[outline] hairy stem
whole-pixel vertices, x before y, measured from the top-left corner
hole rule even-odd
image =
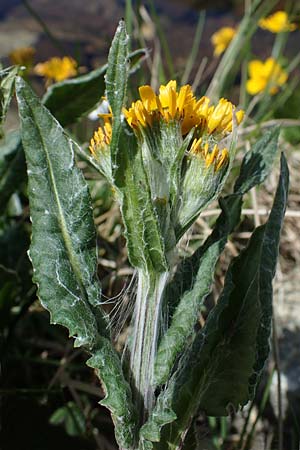
[[[152,409],[154,400],[154,389],[153,382],[154,362],[156,354],[158,341],[163,324],[163,293],[168,277],[168,273],[148,273],[141,270],[138,273],[138,286],[135,306],[131,357],[130,361],[133,383],[135,390],[135,400],[138,411],[140,415],[140,421],[143,423]]]

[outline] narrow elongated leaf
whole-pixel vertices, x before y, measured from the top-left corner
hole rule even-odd
[[[180,300],[173,315],[170,326],[161,341],[157,354],[155,365],[155,384],[159,385],[166,382],[178,355],[184,348],[188,339],[194,332],[194,327],[199,315],[201,307],[206,297],[210,292],[213,279],[214,270],[219,257],[226,244],[228,236],[239,223],[242,201],[242,197],[232,195],[220,200],[220,204],[222,212],[217,221],[213,232],[206,241],[191,257],[184,260],[176,274],[167,294],[171,304],[180,293]]]
[[[67,327],[71,336],[75,336],[75,346],[84,346],[93,354],[89,364],[98,370],[106,393],[105,404],[111,411],[116,427],[116,434],[121,448],[128,449],[132,448],[135,425],[130,389],[123,376],[120,361],[109,339],[108,323],[101,307],[100,288],[96,273],[97,263],[95,232],[90,199],[87,185],[81,173],[75,164],[73,147],[74,143],[67,137],[59,124],[42,104],[25,82],[19,78],[16,83],[23,142],[28,169],[30,207],[32,222],[32,239],[30,254],[34,270],[34,280],[38,286],[38,295],[44,307],[49,310],[52,323],[58,323]]]
[[[117,155],[117,166],[115,174],[115,182],[120,194],[121,212],[123,217],[130,261],[134,267],[143,268],[147,267],[151,271],[163,272],[167,270],[167,263],[165,257],[164,246],[160,231],[159,221],[151,200],[151,194],[148,181],[142,160],[142,156],[138,149],[136,139],[132,132],[124,125],[121,130],[119,142],[119,149]]]
[[[234,187],[234,193],[243,194],[249,191],[254,186],[263,182],[270,172],[276,156],[280,128],[278,127],[273,129],[258,140],[250,151],[246,153],[242,163],[239,176]]]
[[[26,177],[26,173],[25,158],[20,137],[18,132],[13,132],[6,135],[0,143],[0,214],[2,214],[6,207],[8,201],[11,196],[19,187]]]
[[[106,95],[112,110],[113,116],[113,129],[112,138],[110,146],[113,172],[117,168],[116,163],[119,139],[121,131],[121,120],[122,109],[125,104],[127,83],[129,71],[129,64],[128,60],[129,52],[129,38],[127,34],[124,20],[121,20],[118,26],[109,51],[107,72],[105,80],[106,84]]]
[[[273,297],[272,282],[275,275],[281,229],[284,217],[287,201],[289,185],[289,172],[286,160],[283,154],[281,156],[281,171],[280,178],[273,207],[271,211],[269,219],[266,225],[265,236],[262,248],[262,254],[260,266],[260,285],[259,289],[261,314],[256,343],[256,357],[252,375],[250,379],[249,388],[250,397],[254,396],[256,386],[259,381],[264,365],[269,353],[270,347],[270,340],[272,317],[272,301]]]
[[[204,327],[195,338],[190,352],[184,355],[179,368],[159,400],[151,418],[142,431],[143,438],[161,442],[153,444],[154,449],[177,449],[192,418],[200,407],[210,415],[227,415],[229,406],[236,408],[245,404],[253,393],[253,383],[257,382],[258,374],[261,370],[268,352],[268,344],[271,320],[272,290],[272,281],[275,271],[280,233],[287,200],[288,182],[288,171],[284,157],[282,156],[281,174],[272,210],[268,222],[255,230],[246,249],[231,264],[227,274],[223,291],[218,303],[209,316]],[[177,416],[176,421],[165,426],[160,434],[162,426],[158,419],[164,411],[171,412]]]
[[[18,72],[18,67],[8,68],[0,71],[0,128],[5,119],[14,90],[14,86],[15,78]],[[0,130],[0,137],[1,135],[1,128]]]
[[[104,94],[105,88],[105,83],[104,78],[106,69],[106,65],[89,73],[70,80],[65,80],[49,87],[43,99],[43,103],[63,126],[69,125],[77,120],[84,114],[88,112],[100,101]]]

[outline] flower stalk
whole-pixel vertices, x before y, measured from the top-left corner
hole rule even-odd
[[[151,412],[154,405],[155,398],[154,393],[155,386],[153,385],[154,365],[158,344],[165,318],[163,300],[163,296],[166,284],[169,276],[168,272],[162,273],[150,273],[139,269],[138,274],[138,282],[134,314],[133,317],[133,327],[131,349],[130,366],[133,389],[139,415],[140,422],[144,423]]]

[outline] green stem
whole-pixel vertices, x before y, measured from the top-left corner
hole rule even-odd
[[[154,401],[154,389],[153,382],[154,364],[160,332],[163,324],[163,293],[168,277],[168,273],[151,273],[141,270],[138,273],[138,284],[134,317],[134,325],[132,343],[131,359],[130,363],[136,400],[135,401],[140,418],[140,422],[143,423],[152,409]]]

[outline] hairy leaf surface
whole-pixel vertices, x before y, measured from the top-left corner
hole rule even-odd
[[[1,127],[5,119],[10,103],[14,90],[15,78],[18,72],[18,67],[13,67],[1,70],[0,71],[0,127]],[[0,128],[0,136],[2,132]]]
[[[107,73],[105,78],[106,86],[106,95],[112,110],[113,116],[113,132],[110,146],[112,161],[112,167],[113,171],[118,168],[116,162],[120,135],[121,131],[122,121],[121,115],[123,106],[125,105],[127,82],[129,71],[129,63],[128,59],[129,53],[129,38],[127,34],[124,20],[121,20],[118,26],[109,51]]]
[[[21,142],[20,136],[18,132],[11,132],[4,137],[0,142],[0,214],[2,214],[6,207],[7,203],[11,196],[19,187],[26,177],[25,158]]]
[[[134,417],[130,389],[123,376],[120,361],[109,339],[108,323],[101,307],[100,288],[96,273],[97,263],[95,232],[90,199],[87,185],[80,170],[76,167],[74,157],[74,144],[64,133],[62,128],[22,79],[18,79],[16,84],[22,132],[22,138],[28,169],[30,207],[32,222],[32,239],[30,254],[34,270],[34,280],[38,286],[38,295],[44,307],[50,311],[52,323],[58,323],[67,327],[71,336],[75,336],[75,346],[85,346],[92,355],[89,364],[98,370],[106,393],[105,404],[111,411],[116,427],[116,435],[122,448],[132,448],[134,436]]]
[[[178,292],[181,292],[180,300],[175,310],[169,327],[162,339],[158,350],[155,365],[155,384],[158,385],[165,383],[169,376],[177,356],[184,348],[187,343],[187,339],[194,333],[194,328],[202,305],[206,297],[210,293],[216,263],[226,244],[228,236],[239,223],[242,201],[242,197],[232,195],[220,200],[220,204],[222,211],[218,219],[212,234],[208,238],[204,244],[189,258],[185,259],[176,273],[174,279],[168,289],[167,296],[171,305],[178,296]]]
[[[253,149],[246,153],[242,163],[239,176],[234,187],[234,192],[238,194],[243,194],[249,191],[253,187],[263,182],[270,172],[276,156],[279,133],[280,129],[276,127],[264,135],[254,144]]]

